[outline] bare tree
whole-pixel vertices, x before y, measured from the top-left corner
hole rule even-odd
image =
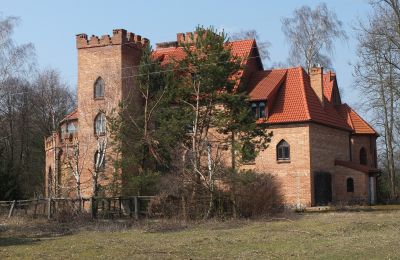
[[[396,23],[393,19],[394,15],[385,16],[387,10],[381,9],[375,9],[374,15],[370,17],[366,24],[360,23],[358,38],[359,43],[358,52],[359,61],[354,68],[356,82],[356,86],[363,92],[365,99],[365,104],[373,114],[376,126],[382,131],[384,141],[382,146],[384,155],[384,165],[389,176],[390,198],[394,200],[397,196],[396,185],[396,170],[394,157],[399,139],[396,133],[396,126],[400,120],[397,115],[399,111],[399,102],[398,87],[400,83],[400,77],[398,69],[400,58],[398,50],[393,41],[396,29],[392,28]],[[392,41],[388,35],[392,35]]]
[[[325,3],[321,3],[313,10],[308,6],[303,6],[300,8],[295,10],[292,17],[282,19],[282,28],[290,47],[290,54],[289,63],[295,66],[301,65],[308,69],[314,65],[318,64],[324,67],[331,67],[331,59],[325,54],[332,54],[334,49],[334,40],[339,39],[347,39],[347,36],[345,32],[342,28],[342,23],[337,17],[336,13],[328,9]]]
[[[95,160],[94,169],[95,170],[91,171],[92,175],[92,193],[94,197],[98,197],[99,188],[99,184],[98,182],[100,175],[104,170],[105,162],[107,147],[107,136],[99,136],[96,141],[97,147],[95,155]]]
[[[270,55],[269,50],[271,43],[270,42],[265,40],[263,41],[261,40],[259,35],[257,31],[255,30],[241,30],[240,32],[236,32],[230,35],[230,40],[237,40],[250,39],[254,39],[256,40],[259,53],[260,57],[262,60],[266,60],[270,59]]]
[[[79,210],[81,210],[81,178],[82,172],[84,168],[88,147],[83,148],[79,142],[77,138],[74,138],[70,144],[68,141],[65,141],[65,146],[66,158],[67,164],[73,177],[75,181],[77,196],[80,202],[79,206]]]
[[[59,72],[53,69],[45,69],[37,74],[34,84],[35,89],[34,94],[36,106],[35,106],[37,117],[37,123],[39,128],[48,136],[52,134],[52,132],[58,128],[58,124],[63,118],[67,114],[75,107],[75,98],[66,84],[62,82]]]

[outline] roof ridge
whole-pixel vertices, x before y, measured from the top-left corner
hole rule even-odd
[[[348,116],[350,120],[351,126],[352,129],[356,128],[354,127],[354,123],[352,118],[349,112],[348,115]],[[347,108],[345,109],[351,110],[349,111],[350,113],[352,109],[351,108],[347,103],[343,103],[345,104],[341,104],[343,105]]]

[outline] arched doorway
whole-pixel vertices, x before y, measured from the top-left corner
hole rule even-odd
[[[314,200],[315,206],[323,206],[327,205],[332,202],[332,178],[330,173],[326,172],[315,172],[314,175]]]

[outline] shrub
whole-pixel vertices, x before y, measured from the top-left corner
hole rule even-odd
[[[233,196],[233,202],[237,211],[241,216],[246,217],[259,216],[274,213],[283,209],[283,203],[282,196],[275,176],[267,173],[259,173],[252,171],[242,171],[244,172],[232,173],[231,172],[229,181],[230,191]]]

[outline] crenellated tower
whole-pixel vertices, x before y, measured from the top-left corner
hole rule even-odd
[[[118,104],[122,100],[136,103],[139,110],[141,107],[141,98],[134,84],[134,79],[140,60],[142,49],[149,42],[147,39],[123,29],[115,29],[112,36],[104,35],[100,37],[92,35],[89,40],[87,34],[80,34],[76,35],[76,44],[78,52],[78,83],[77,92],[79,123],[79,141],[84,172],[82,175],[82,187],[84,196],[90,196],[92,184],[91,181],[91,172],[94,166],[94,158],[97,147],[97,138],[103,138],[108,136],[105,120],[113,110],[118,109]],[[108,148],[104,171],[107,176],[113,173],[113,157],[118,156],[112,152],[112,148]]]

